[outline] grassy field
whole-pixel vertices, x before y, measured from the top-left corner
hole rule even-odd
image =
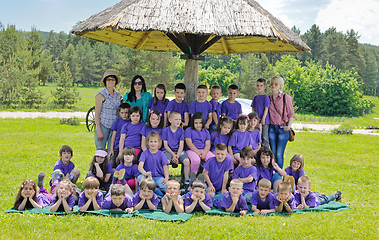
[[[270,239],[318,239],[322,238],[339,239],[378,239],[379,218],[377,208],[379,201],[378,187],[379,149],[379,136],[356,135],[344,136],[321,133],[299,132],[294,142],[288,144],[285,157],[285,166],[288,166],[290,157],[297,153],[303,154],[305,159],[305,171],[312,181],[312,189],[324,193],[333,193],[338,189],[342,191],[342,203],[349,204],[351,209],[339,212],[295,214],[288,216],[247,217],[212,216],[197,214],[185,223],[163,222],[136,217],[125,219],[97,216],[81,216],[77,215],[57,216],[22,214],[5,214],[4,211],[12,206],[15,196],[22,181],[27,178],[37,179],[38,172],[43,170],[50,176],[54,163],[59,159],[58,152],[61,145],[67,144],[73,147],[74,153],[73,161],[82,174],[79,180],[79,186],[83,181],[95,149],[93,141],[93,133],[87,132],[84,125],[74,126],[60,124],[58,119],[0,119],[0,164],[1,168],[0,205],[0,239],[104,239],[122,238],[139,239],[151,238],[156,239],[240,239],[250,237]],[[178,169],[174,170],[173,175],[179,175]]]

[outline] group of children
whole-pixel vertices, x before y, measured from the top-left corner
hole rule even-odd
[[[265,143],[261,147],[262,139],[268,139],[260,130],[264,133],[268,123],[267,116],[267,100],[253,100],[252,106],[255,111],[246,116],[242,114],[242,108],[236,99],[239,93],[237,85],[230,85],[227,92],[228,98],[220,104],[219,99],[222,95],[220,86],[213,86],[210,93],[212,100],[207,102],[208,90],[205,85],[199,85],[196,92],[198,99],[189,106],[183,99],[187,90],[183,83],[178,83],[174,91],[175,99],[170,101],[165,98],[166,90],[163,84],[158,84],[154,91],[154,97],[149,104],[151,110],[146,124],[141,122],[143,112],[136,106],[130,107],[129,103],[122,103],[119,108],[119,117],[112,126],[113,134],[110,148],[108,152],[104,149],[96,150],[86,178],[83,183],[83,192],[75,185],[80,173],[71,161],[73,154],[71,147],[64,145],[60,150],[60,160],[55,164],[50,183],[52,193],[48,193],[43,184],[45,173],[41,172],[38,177],[38,194],[34,181],[29,179],[23,182],[17,195],[14,206],[20,210],[27,208],[40,208],[50,205],[51,212],[62,211],[70,212],[77,201],[81,211],[108,209],[130,212],[144,208],[156,209],[161,202],[163,211],[168,212],[188,213],[199,210],[208,211],[214,206],[228,212],[238,212],[243,215],[249,210],[247,204],[251,204],[251,210],[256,214],[264,215],[270,212],[290,212],[295,208],[315,207],[321,203],[340,198],[340,191],[332,196],[317,195],[310,191],[310,179],[304,175],[304,158],[300,155],[295,155],[291,160],[289,168],[282,170],[276,163],[272,152]],[[183,189],[178,181],[170,179],[169,166],[175,167],[182,164]],[[264,96],[266,82],[259,79],[257,83],[258,96]],[[290,183],[281,179],[288,176],[292,176]]]

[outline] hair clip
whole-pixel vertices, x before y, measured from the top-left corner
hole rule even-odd
[[[162,117],[162,114],[160,113],[156,115],[160,116],[158,117]],[[153,114],[155,110],[153,110],[149,113],[152,114]]]
[[[246,117],[248,121],[249,120],[250,120],[248,116],[246,115],[241,115],[237,118],[244,117]]]

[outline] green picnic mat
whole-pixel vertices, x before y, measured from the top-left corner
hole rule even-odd
[[[186,221],[192,217],[193,215],[193,213],[189,214],[185,213],[169,213],[169,214],[164,212],[160,209],[152,210],[146,209],[142,209],[133,212],[133,215],[142,217],[150,219],[158,220],[163,221]]]
[[[36,214],[45,214],[60,215],[64,215],[71,214],[79,212],[79,208],[78,206],[74,206],[73,209],[73,211],[69,212],[50,212],[50,206],[47,206],[41,209],[33,208],[21,211],[18,210],[14,207],[5,211],[5,213],[24,213],[24,212]]]

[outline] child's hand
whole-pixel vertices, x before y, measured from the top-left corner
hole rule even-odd
[[[172,195],[168,193],[166,193],[166,197],[170,200],[174,199],[173,198],[173,195]]]
[[[178,156],[174,154],[172,158],[172,162],[176,164],[178,164],[179,163]]]
[[[133,211],[133,207],[131,208],[126,208],[125,211],[129,214],[131,214]]]
[[[237,195],[233,195],[231,196],[232,198],[233,203],[237,203],[239,199],[239,196]]]
[[[114,153],[113,149],[111,149],[108,155],[109,158],[114,155]]]
[[[96,200],[96,197],[98,192],[96,191],[95,190],[92,194],[92,199],[95,200]]]
[[[303,204],[299,204],[297,207],[297,209],[303,209],[303,207],[304,209]]]
[[[95,167],[99,167],[99,163],[97,162],[94,163]]]
[[[85,196],[87,199],[92,199],[92,195],[90,195],[85,191],[84,190]]]
[[[205,199],[205,195],[201,195],[203,196],[199,199],[199,202],[203,202]]]
[[[169,179],[170,178],[166,177],[162,180],[162,184],[165,185]]]
[[[240,213],[242,215],[246,215],[247,211],[248,210],[241,210]]]
[[[198,202],[199,200],[199,198],[193,194],[192,193],[191,198],[194,202]]]
[[[118,159],[123,159],[122,152],[121,150],[118,156]]]
[[[149,193],[149,195],[144,199],[147,200],[151,200],[153,196],[154,192],[153,192]]]
[[[259,213],[261,215],[265,215],[271,210],[260,210]]]
[[[254,215],[258,215],[262,212],[259,210],[255,211],[253,213]]]
[[[221,192],[223,194],[227,193],[228,191],[226,189],[222,189]]]
[[[141,191],[139,195],[139,196],[141,200],[146,200],[146,199],[143,195]]]
[[[205,124],[204,128],[207,129],[209,129],[209,124]]]
[[[255,179],[254,178],[252,175],[249,175],[247,178],[248,181],[251,182]]]
[[[284,203],[286,202],[285,199],[281,199],[278,195],[276,198],[279,202]]]
[[[25,190],[23,190],[21,191],[21,195],[23,198],[27,198],[25,194]]]
[[[200,153],[199,156],[203,161],[205,159],[205,155],[206,155],[204,151]]]
[[[213,185],[211,186],[209,186],[207,190],[207,192],[215,192],[215,189]]]

